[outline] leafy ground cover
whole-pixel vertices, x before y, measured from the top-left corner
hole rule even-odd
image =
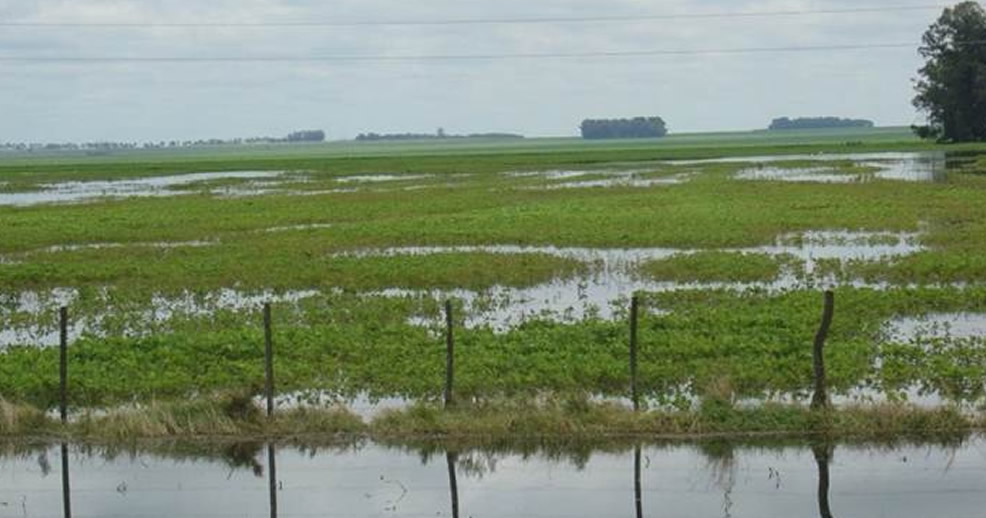
[[[799,137],[779,142],[723,136],[666,143],[615,143],[603,148],[556,141],[537,147],[439,150],[424,147],[405,155],[374,148],[354,157],[314,148],[282,156],[264,153],[76,158],[61,157],[0,163],[2,192],[27,191],[43,183],[67,180],[106,180],[195,171],[281,169],[295,172],[273,191],[238,197],[214,193],[215,188],[251,188],[247,180],[224,180],[180,187],[178,195],[24,207],[0,206],[0,328],[52,328],[57,301],[51,290],[76,289],[69,311],[87,330],[70,348],[72,404],[79,408],[194,397],[225,390],[253,391],[263,383],[263,335],[256,303],[205,311],[177,308],[161,312],[154,298],[235,289],[261,297],[314,288],[318,295],[275,305],[278,388],[284,394],[321,390],[346,397],[363,394],[433,400],[441,393],[445,365],[438,289],[456,298],[457,390],[466,399],[580,394],[626,396],[629,384],[625,303],[615,318],[532,318],[506,330],[469,318],[459,288],[482,298],[491,286],[524,287],[594,276],[602,266],[576,258],[537,252],[446,251],[434,254],[359,254],[402,246],[515,245],[610,248],[675,247],[690,253],[635,266],[637,274],[668,281],[770,281],[786,269],[799,270],[792,257],[723,251],[727,248],[768,246],[811,230],[914,232],[923,250],[887,260],[821,260],[812,274],[784,291],[692,289],[642,294],[640,382],[649,404],[667,409],[695,409],[709,397],[737,404],[747,399],[805,398],[811,382],[811,342],[820,316],[820,285],[837,285],[837,314],[827,351],[830,380],[838,394],[865,393],[893,399],[929,392],[947,401],[982,402],[986,364],[981,337],[958,342],[896,341],[887,336],[884,323],[895,317],[945,311],[985,312],[986,179],[977,160],[963,160],[939,183],[909,183],[878,180],[857,184],[808,184],[734,179],[745,163],[668,164],[659,159],[808,152],[934,148],[936,146],[880,136],[847,145],[846,140]],[[57,395],[57,351],[24,340],[0,353],[0,393],[11,402],[50,409]],[[585,169],[596,179],[624,167],[643,178],[687,174],[686,182],[646,187],[558,188],[560,179],[504,172]],[[338,181],[349,174],[427,174],[424,178],[370,182]],[[35,311],[22,310],[24,298],[38,300]],[[487,306],[518,304],[516,300],[486,300]]]

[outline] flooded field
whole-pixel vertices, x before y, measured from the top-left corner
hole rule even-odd
[[[105,198],[148,197],[174,196],[183,193],[175,188],[202,182],[233,179],[244,180],[251,180],[275,178],[285,173],[279,171],[237,171],[231,172],[190,173],[184,174],[120,180],[68,182],[53,184],[43,184],[39,190],[35,191],[7,193],[0,192],[0,205],[27,206],[50,203],[84,202]]]
[[[412,247],[357,251],[357,256],[418,255],[479,251],[503,254],[541,253],[576,259],[591,266],[587,274],[569,279],[560,279],[528,288],[494,288],[481,294],[464,290],[436,291],[429,294],[436,299],[453,298],[464,300],[469,312],[467,327],[488,325],[502,332],[532,317],[578,320],[592,314],[608,320],[625,308],[631,295],[637,292],[657,292],[681,290],[712,289],[781,291],[808,285],[838,284],[833,280],[810,278],[818,260],[852,260],[881,261],[916,253],[922,249],[917,233],[900,233],[809,232],[802,234],[781,236],[770,246],[721,250],[733,253],[761,253],[773,256],[789,255],[800,262],[800,269],[783,272],[778,278],[764,282],[680,282],[649,279],[638,270],[643,262],[697,253],[699,251],[667,248],[629,249],[606,249],[500,246],[442,247]],[[380,292],[388,297],[415,293],[408,290],[390,289]]]
[[[604,187],[647,188],[680,184],[688,181],[706,165],[725,164],[754,164],[736,174],[737,179],[849,183],[878,179],[917,182],[939,182],[945,180],[949,162],[943,152],[920,153],[876,153],[763,156],[653,162],[653,167],[574,169],[551,169],[540,171],[506,171],[503,176],[518,180],[543,182],[538,185],[524,185],[525,189],[558,189]],[[311,174],[282,171],[231,171],[177,174],[131,179],[40,184],[35,189],[13,192],[0,192],[0,206],[30,206],[55,203],[81,203],[131,197],[167,197],[198,192],[197,186],[205,187],[207,192],[218,197],[239,197],[272,194],[306,196],[360,192],[363,187],[379,191],[391,190],[374,186],[398,183],[400,191],[439,187],[460,187],[462,181],[471,179],[469,174],[450,175],[457,183],[434,183],[437,175],[381,173],[326,177],[327,184],[339,187],[296,189],[298,182],[311,183],[316,179]],[[873,170],[865,173],[849,173],[835,170],[829,163],[837,161]],[[673,174],[655,174],[665,165],[686,169]],[[785,167],[773,165],[782,162],[811,162],[819,165]]]
[[[559,517],[638,516],[766,518],[850,516],[916,518],[939,515],[957,518],[979,517],[986,500],[984,441],[979,437],[957,445],[833,446],[734,445],[727,442],[610,447],[603,451],[575,445],[516,453],[472,450],[446,452],[439,447],[417,450],[371,444],[303,449],[258,443],[221,445],[164,446],[151,451],[100,453],[100,448],[75,445],[36,447],[3,456],[0,478],[0,516],[63,517],[67,505],[73,516],[134,516],[157,517],[228,516],[257,517],[344,516]]]
[[[250,170],[250,162],[198,163],[180,175],[181,164],[108,164],[109,169],[13,171],[0,190],[0,350],[0,395],[49,410],[57,389],[58,308],[68,306],[68,353],[80,408],[117,408],[147,400],[226,391],[253,391],[263,379],[263,303],[272,303],[279,401],[310,397],[350,405],[361,415],[435,399],[443,384],[447,300],[454,308],[451,327],[463,353],[455,379],[474,400],[549,394],[626,404],[630,298],[638,294],[641,395],[651,408],[701,410],[708,400],[753,409],[776,401],[804,405],[811,383],[810,345],[819,325],[821,290],[835,290],[837,302],[828,355],[836,405],[906,400],[923,406],[971,409],[986,398],[981,316],[986,313],[986,262],[982,257],[982,181],[972,173],[975,156],[957,161],[946,153],[877,153],[734,157],[705,160],[657,160],[658,154],[604,153],[590,156],[540,155],[267,161]],[[828,177],[852,184],[817,182]],[[213,167],[233,172],[196,172]]]
[[[414,290],[392,288],[371,292],[366,295],[430,297],[436,300],[452,298],[463,301],[467,312],[466,327],[488,326],[503,332],[531,318],[553,318],[562,321],[580,320],[591,314],[607,319],[624,310],[630,296],[636,292],[657,292],[681,290],[712,289],[781,291],[826,282],[835,285],[835,280],[811,277],[818,260],[853,260],[880,261],[909,255],[922,250],[919,233],[861,233],[834,231],[781,235],[772,246],[721,250],[733,253],[749,253],[791,257],[798,262],[797,267],[783,272],[775,279],[762,282],[682,282],[649,279],[638,270],[643,262],[699,253],[695,250],[667,248],[617,249],[511,246],[408,247],[346,252],[340,256],[371,257],[427,256],[440,254],[484,252],[501,255],[544,254],[580,261],[588,267],[584,274],[523,288],[497,287],[481,291],[462,290]],[[248,293],[227,289],[207,294],[155,297],[146,312],[147,323],[163,322],[176,315],[203,316],[223,310],[257,309],[264,301],[289,303],[319,295],[319,290],[301,290],[275,295],[271,293]],[[61,305],[70,304],[75,297],[71,289],[47,294],[24,292],[0,309],[0,314],[33,314],[52,313]],[[37,325],[0,328],[0,347],[18,344],[55,345],[59,336],[51,323],[47,328]],[[143,246],[158,248],[211,246],[214,242],[195,241],[186,243],[138,243],[126,245],[115,243],[53,246],[39,252],[51,253],[84,249],[117,248],[124,246]],[[101,317],[97,315],[73,324],[69,337],[76,339],[84,332],[99,334]],[[315,224],[264,229],[268,232],[327,228],[332,225]],[[416,323],[427,326],[441,322],[416,319]]]

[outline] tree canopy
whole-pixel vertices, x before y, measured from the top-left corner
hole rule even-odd
[[[804,117],[793,119],[786,117],[774,118],[767,130],[821,129],[828,128],[872,128],[874,125],[873,121],[861,119],[850,119],[834,117]]]
[[[936,22],[924,33],[919,53],[927,61],[919,71],[919,77],[915,82],[917,94],[913,101],[914,106],[927,114],[929,125],[913,128],[921,137],[932,137],[951,142],[986,140],[986,12],[977,1],[965,1],[945,10]]]
[[[636,117],[629,119],[589,119],[583,120],[580,127],[582,138],[587,139],[637,138],[664,137],[667,133],[665,121],[659,117]]]

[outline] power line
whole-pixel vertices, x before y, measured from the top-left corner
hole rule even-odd
[[[682,19],[718,19],[803,16],[814,15],[858,14],[935,10],[944,9],[946,5],[935,4],[931,5],[907,5],[834,9],[758,11],[746,11],[636,15],[567,17],[499,18],[483,19],[405,20],[327,21],[243,22],[79,22],[65,21],[43,22],[10,22],[0,21],[0,27],[58,27],[131,28],[252,27],[256,28],[275,27],[338,27],[479,25],[577,23],[612,22],[635,22]]]
[[[709,49],[645,50],[569,52],[464,54],[422,55],[336,55],[314,56],[107,56],[0,56],[0,62],[48,62],[119,63],[218,62],[406,62],[471,61],[601,58],[668,56],[693,56],[698,55],[815,52],[879,49],[918,49],[919,43],[870,43],[864,44],[732,48]],[[986,43],[982,40],[961,43],[961,45],[978,45]]]

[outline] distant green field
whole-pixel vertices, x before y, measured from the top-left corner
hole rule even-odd
[[[762,131],[674,134],[658,139],[589,140],[574,137],[511,139],[466,139],[362,142],[354,141],[336,141],[323,143],[210,146],[156,150],[111,151],[105,154],[88,155],[82,152],[0,153],[0,164],[13,165],[37,164],[112,163],[132,161],[207,161],[263,159],[272,161],[298,159],[375,157],[393,155],[430,155],[552,153],[560,152],[579,153],[618,151],[654,152],[662,155],[707,156],[717,148],[730,149],[746,154],[759,149],[766,151],[781,147],[841,148],[859,146],[923,146],[905,126],[867,129],[792,131]]]

